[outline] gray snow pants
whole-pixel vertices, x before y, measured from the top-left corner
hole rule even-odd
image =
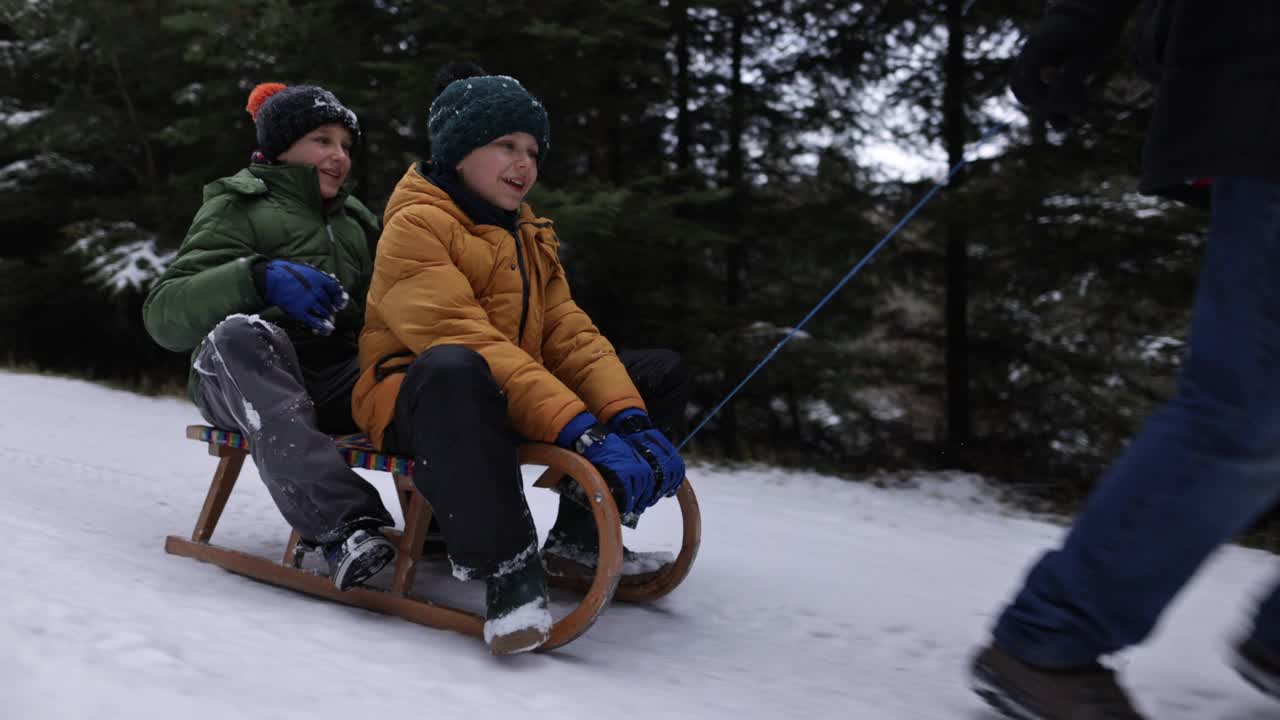
[[[349,468],[320,422],[322,417],[340,433],[350,425],[350,392],[359,371],[354,357],[347,366],[304,378],[295,349],[284,330],[268,322],[244,316],[231,316],[209,333],[193,361],[200,382],[196,404],[207,421],[220,428],[238,430],[247,437],[258,472],[284,518],[306,540],[317,544],[341,540],[356,529],[395,525],[375,488]],[[334,409],[346,402],[345,417]],[[318,415],[317,406],[326,410]]]

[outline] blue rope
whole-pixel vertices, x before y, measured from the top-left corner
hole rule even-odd
[[[681,450],[779,351],[788,342],[800,331],[815,314],[820,310],[908,223],[969,163],[969,159],[961,159],[947,174],[943,179],[937,182],[895,226],[872,248],[782,340],[777,343],[757,366],[727,395],[710,412],[678,446],[676,450]],[[1008,123],[999,123],[988,131],[978,140],[978,144],[982,144],[1009,128]]]

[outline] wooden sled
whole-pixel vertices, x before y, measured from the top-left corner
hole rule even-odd
[[[433,509],[411,482],[413,458],[375,451],[364,435],[335,436],[339,450],[349,466],[392,473],[405,521],[405,529],[384,531],[399,547],[390,589],[362,587],[339,592],[328,577],[299,567],[298,532],[291,533],[279,562],[210,543],[211,537],[248,454],[248,444],[242,434],[194,424],[185,430],[188,438],[206,443],[210,455],[220,458],[191,538],[167,536],[165,552],[201,560],[258,580],[349,605],[393,615],[415,623],[482,637],[484,615],[436,603],[413,595],[416,565],[420,560]],[[643,584],[619,586],[622,558],[621,527],[617,508],[603,478],[584,457],[552,445],[530,442],[519,447],[519,463],[548,467],[534,487],[554,488],[566,475],[579,483],[593,501],[593,513],[599,533],[600,554],[595,575],[590,581],[571,582],[549,576],[550,584],[585,593],[574,610],[554,623],[548,640],[539,650],[548,650],[565,645],[588,630],[612,598],[633,602],[653,601],[673,591],[688,575],[700,545],[700,515],[695,493],[686,479],[677,495],[683,519],[682,545],[674,563]]]

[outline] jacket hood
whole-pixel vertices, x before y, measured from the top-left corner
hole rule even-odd
[[[321,196],[317,169],[308,165],[272,165],[255,163],[231,176],[212,181],[203,188],[203,198],[205,202],[220,196],[230,194],[249,196],[263,195],[269,192],[292,199],[305,205],[334,210],[343,206],[352,189],[350,180],[339,189],[338,196],[327,202]]]

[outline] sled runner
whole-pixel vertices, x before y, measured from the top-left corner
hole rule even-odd
[[[188,438],[206,443],[210,455],[220,458],[191,539],[168,535],[164,548],[168,553],[194,558],[255,579],[338,602],[399,617],[415,623],[482,637],[484,615],[444,605],[414,595],[415,570],[422,553],[433,510],[411,482],[413,458],[375,451],[364,435],[335,436],[335,441],[346,462],[352,467],[392,473],[405,522],[403,530],[384,530],[399,548],[389,589],[358,587],[339,592],[327,576],[303,569],[298,533],[293,531],[278,562],[210,543],[211,537],[248,454],[247,440],[239,433],[194,424],[185,430]],[[594,502],[592,508],[600,539],[600,553],[594,578],[575,582],[565,578],[548,577],[549,584],[584,593],[577,607],[554,623],[549,640],[539,649],[552,649],[566,644],[588,630],[612,598],[633,602],[652,601],[673,591],[688,575],[700,544],[700,515],[696,497],[687,479],[676,494],[683,518],[682,546],[673,564],[648,581],[633,585],[619,585],[622,563],[622,544],[619,514],[608,488],[598,471],[582,456],[546,443],[527,443],[519,447],[520,464],[547,467],[534,487],[553,488],[567,477],[578,483]]]

